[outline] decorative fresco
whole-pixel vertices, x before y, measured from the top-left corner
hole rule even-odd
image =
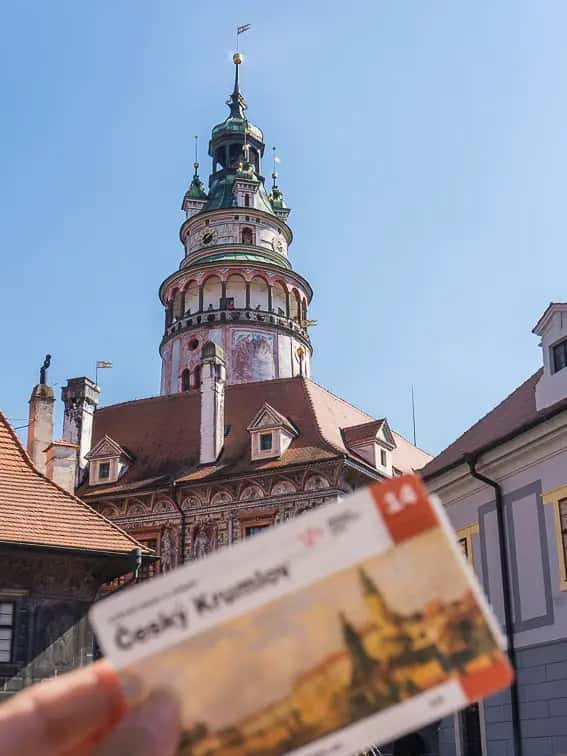
[[[274,338],[271,334],[249,331],[234,330],[232,334],[232,382],[236,383],[269,380],[275,378],[274,343]]]

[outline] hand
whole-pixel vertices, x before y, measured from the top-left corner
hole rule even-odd
[[[129,710],[116,674],[105,660],[28,688],[0,706],[0,740],[2,753],[16,756],[174,756],[180,735],[179,711],[177,701],[167,692],[156,692],[137,708]]]

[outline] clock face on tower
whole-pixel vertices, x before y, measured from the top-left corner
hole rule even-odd
[[[272,246],[274,251],[282,255],[284,248],[283,242],[280,239],[274,238],[272,241]]]
[[[206,230],[202,237],[202,242],[205,244],[209,244],[213,241],[215,234],[216,233],[212,230]]]

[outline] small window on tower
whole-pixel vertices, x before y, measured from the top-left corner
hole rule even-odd
[[[187,368],[183,370],[181,380],[182,384],[181,389],[184,392],[189,391],[191,387],[190,382],[190,372]]]
[[[272,449],[272,433],[265,433],[260,435],[260,451],[268,451]]]
[[[244,228],[242,231],[242,243],[244,244],[248,244],[252,245],[253,243],[253,233],[252,229],[248,228]]]
[[[100,480],[104,480],[109,479],[110,475],[110,462],[100,462],[98,468],[98,476]]]
[[[250,197],[247,193],[245,196],[245,207],[250,207]]]
[[[381,465],[384,467],[388,466],[387,465],[387,452],[383,449],[380,450]]]

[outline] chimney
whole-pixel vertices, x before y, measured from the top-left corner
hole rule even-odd
[[[67,441],[55,441],[50,443],[46,450],[46,471],[47,477],[69,492],[73,493],[75,488],[77,472],[77,454],[79,449],[78,445]]]
[[[202,360],[200,373],[201,383],[200,387],[201,397],[200,440],[200,464],[210,464],[216,462],[222,450],[224,442],[224,392],[226,376],[224,354],[223,349],[209,340],[202,348]]]
[[[47,385],[47,369],[50,364],[51,356],[47,354],[40,371],[40,381],[32,391],[29,403],[29,421],[27,437],[27,451],[36,467],[45,475],[46,469],[46,462],[45,449],[51,443],[53,436],[54,410],[54,403],[55,399],[53,389]]]
[[[85,468],[87,464],[85,456],[91,448],[93,420],[94,413],[99,401],[100,389],[92,380],[86,377],[68,379],[67,385],[62,388],[62,399],[64,403],[63,439],[78,446],[78,462],[77,481],[79,481],[81,473]]]

